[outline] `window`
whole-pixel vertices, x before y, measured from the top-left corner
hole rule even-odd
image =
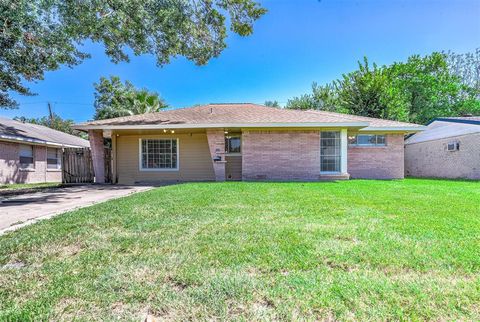
[[[178,170],[178,144],[177,139],[141,139],[141,152],[140,159],[141,170]]]
[[[20,168],[25,169],[34,168],[33,147],[34,146],[28,145],[20,145],[19,158],[20,164]]]
[[[239,136],[226,136],[225,141],[225,145],[226,153],[241,153],[241,137]]]
[[[459,143],[457,142],[449,142],[447,145],[447,151],[455,151],[459,150]]]
[[[385,146],[386,144],[386,140],[385,135],[376,135],[365,134],[361,134],[357,135],[348,137],[349,145],[364,146]]]
[[[320,143],[320,152],[321,172],[340,172],[341,156],[341,149],[340,132],[321,132]]]
[[[60,150],[55,148],[47,148],[47,169],[61,169],[61,157]]]

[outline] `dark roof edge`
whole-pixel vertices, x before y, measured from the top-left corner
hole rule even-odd
[[[450,118],[436,118],[434,119],[425,125],[428,125],[436,121],[450,122],[455,123],[462,123],[467,124],[480,125],[480,121],[476,120],[455,119]]]

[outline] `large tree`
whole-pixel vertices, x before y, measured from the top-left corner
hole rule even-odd
[[[286,107],[292,109],[316,109],[330,111],[338,111],[340,110],[338,102],[338,94],[336,82],[322,86],[314,82],[312,85],[312,93],[302,95],[288,100]]]
[[[102,77],[99,82],[94,84],[95,90],[94,94],[95,98],[94,105],[96,112],[94,117],[96,120],[147,113],[157,112],[161,109],[167,107],[163,99],[155,92],[151,92],[145,89],[138,89],[129,81],[122,82],[118,76],[112,76],[109,78]]]
[[[343,75],[340,79],[324,86],[319,86],[314,83],[312,87],[312,93],[305,94],[288,101],[287,108],[304,109],[317,109],[342,112],[358,115],[404,121],[425,123],[438,116],[458,116],[466,114],[480,114],[480,91],[478,87],[478,51],[476,55],[456,56],[448,56],[453,54],[435,53],[423,57],[416,55],[410,56],[406,62],[399,62],[386,66],[379,67],[375,64],[370,64],[366,58],[358,66],[357,70]]]
[[[157,65],[167,64],[171,58],[180,55],[201,65],[207,63],[210,58],[218,56],[225,47],[227,17],[232,31],[242,36],[246,36],[252,34],[254,21],[260,18],[266,11],[253,0],[110,0],[103,1],[93,0],[10,0],[0,2],[0,107],[14,107],[18,104],[8,94],[13,91],[25,95],[31,95],[30,90],[21,82],[41,80],[44,76],[44,72],[58,69],[62,64],[71,67],[82,62],[89,54],[81,51],[81,45],[86,39],[103,44],[106,53],[113,62],[129,61],[125,49],[130,48],[135,55],[148,54],[156,55]]]

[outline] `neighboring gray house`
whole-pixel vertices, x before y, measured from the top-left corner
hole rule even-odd
[[[475,117],[452,117],[438,118],[427,125],[427,129],[412,136],[405,141],[405,176],[422,177],[457,178],[480,179],[480,116]]]
[[[0,184],[21,183],[62,182],[62,148],[67,147],[89,147],[89,141],[83,139],[66,133],[54,130],[44,126],[20,122],[6,118],[0,117]]]

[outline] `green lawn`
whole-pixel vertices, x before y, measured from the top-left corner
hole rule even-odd
[[[38,189],[51,188],[57,187],[62,185],[61,183],[55,182],[47,182],[45,183],[22,184],[8,184],[0,185],[0,193],[5,191],[18,190]]]
[[[354,180],[342,182],[307,183],[203,183],[168,186],[72,212],[19,230],[0,237],[0,297],[0,320],[52,319],[57,320],[109,320],[116,319],[140,321],[148,313],[165,320],[233,319],[238,320],[310,320],[327,319],[358,320],[480,320],[480,182],[408,179],[400,181],[374,181]],[[9,266],[14,263],[26,265],[20,268]]]

